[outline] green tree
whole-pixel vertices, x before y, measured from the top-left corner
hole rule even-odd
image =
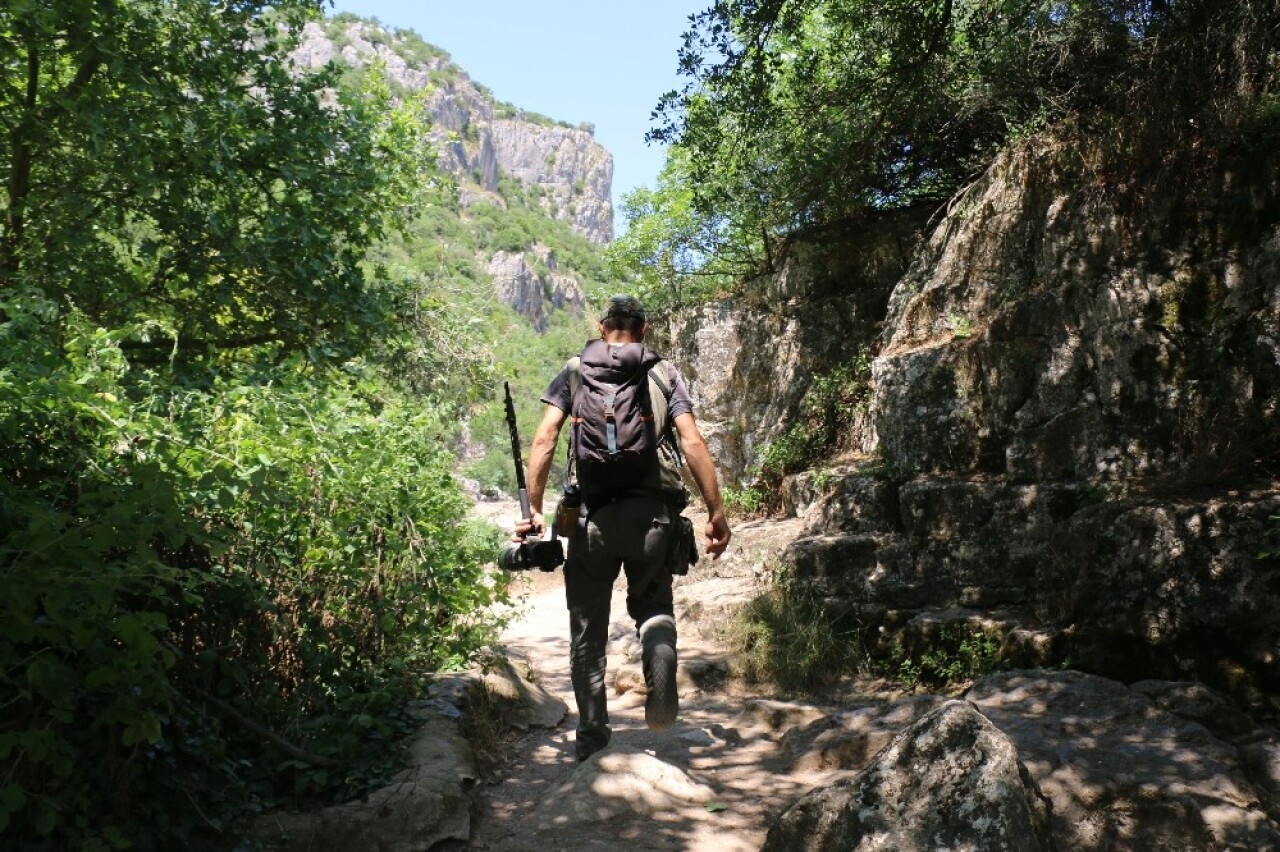
[[[71,305],[105,327],[121,330],[126,348],[149,360],[202,358],[211,352],[271,343],[288,352],[320,341],[348,349],[361,330],[380,320],[387,306],[360,266],[366,248],[380,237],[411,182],[428,163],[413,158],[423,149],[397,147],[404,135],[376,131],[387,102],[351,97],[337,82],[335,69],[303,74],[284,60],[301,23],[319,13],[319,1],[210,3],[199,0],[60,0],[8,3],[0,12],[0,125],[5,135],[0,164],[5,180],[3,229],[0,233],[0,289],[35,288],[61,307]]]
[[[1167,180],[1195,159],[1231,143],[1252,102],[1275,89],[1276,4],[1255,0],[1226,4],[1201,0],[722,0],[695,16],[680,53],[680,69],[690,82],[660,101],[650,139],[675,145],[692,194],[693,228],[729,235],[715,253],[729,247],[743,255],[761,246],[761,271],[770,270],[788,234],[869,220],[885,209],[940,203],[985,167],[997,149],[1029,131],[1072,122],[1102,144],[1103,179],[1119,185],[1138,177]],[[691,229],[677,207],[672,206],[664,228],[674,239]]]
[[[715,214],[699,215],[687,148],[673,147],[653,189],[641,187],[623,197],[622,212],[629,222],[628,230],[605,250],[615,276],[624,279],[634,275],[636,293],[651,310],[702,302],[718,293],[731,290],[741,278],[751,275],[764,265],[766,242],[760,234],[739,232],[730,216]]]

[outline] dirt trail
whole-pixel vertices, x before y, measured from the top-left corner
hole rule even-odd
[[[706,626],[723,620],[723,601],[745,598],[768,556],[795,535],[794,522],[762,522],[735,530],[734,546],[721,562],[699,561],[689,577],[676,581],[676,609],[680,622],[680,716],[674,728],[658,734],[647,730],[643,720],[643,689],[618,694],[612,685],[621,670],[624,680],[638,678],[639,666],[622,656],[633,643],[634,627],[625,611],[625,577],[615,587],[612,607],[609,708],[614,738],[607,752],[646,753],[712,790],[711,802],[682,802],[646,816],[603,800],[594,813],[577,806],[576,816],[549,827],[541,816],[560,809],[556,791],[580,768],[572,750],[576,718],[568,665],[568,624],[561,573],[533,573],[520,578],[527,588],[527,603],[503,636],[511,658],[528,666],[534,680],[569,705],[569,714],[557,730],[532,730],[513,744],[508,765],[480,791],[481,808],[470,848],[482,850],[565,850],[612,849],[624,842],[629,850],[758,850],[765,839],[769,819],[804,792],[833,778],[829,773],[791,771],[777,731],[748,711],[749,696],[735,694],[723,675],[727,651]],[[478,509],[501,526],[515,517],[514,506],[484,503]],[[597,782],[591,790],[607,798]]]

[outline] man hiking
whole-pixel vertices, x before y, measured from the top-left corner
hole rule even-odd
[[[573,527],[556,531],[570,539],[564,573],[570,624],[571,675],[579,716],[574,749],[581,761],[610,743],[605,684],[606,655],[612,587],[621,569],[627,576],[627,608],[641,639],[647,694],[645,712],[647,727],[660,731],[674,724],[678,711],[676,680],[676,628],[673,608],[672,575],[687,573],[693,536],[681,540],[688,522],[679,515],[688,499],[679,471],[682,456],[706,506],[705,550],[714,560],[727,548],[731,533],[724,514],[717,478],[708,449],[696,423],[687,387],[674,367],[643,346],[647,315],[638,301],[626,295],[611,298],[599,324],[600,339],[590,341],[579,357],[571,359],[551,383],[542,399],[547,406],[532,443],[528,465],[528,493],[531,517],[516,525],[516,537],[543,530],[542,504],[551,463],[562,425],[572,417],[568,493],[578,486],[582,504]]]

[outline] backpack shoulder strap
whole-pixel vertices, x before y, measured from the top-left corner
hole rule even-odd
[[[672,365],[666,360],[660,360],[649,372],[650,377],[660,390],[665,402],[669,404],[674,390],[673,369]]]
[[[566,362],[565,368],[569,371],[570,411],[569,415],[571,421],[573,417],[574,399],[583,382],[581,360],[581,356],[574,356]],[[566,485],[578,483],[577,477],[575,447],[575,431],[571,425],[567,447],[567,458],[565,474]]]
[[[571,400],[576,395],[578,388],[582,385],[582,380],[581,356],[574,356],[566,362],[566,367],[569,371],[569,387]]]
[[[665,359],[660,361],[649,371],[649,379],[652,386],[656,386],[660,392],[656,399],[651,397],[655,422],[660,423],[662,427],[658,437],[659,443],[667,442],[673,450],[678,465],[683,466],[684,462],[679,443],[675,438],[675,431],[668,415],[671,400],[674,392],[675,378],[675,370],[673,365]]]

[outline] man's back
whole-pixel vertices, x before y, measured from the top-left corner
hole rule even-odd
[[[575,477],[587,497],[618,491],[645,491],[668,494],[673,500],[688,501],[681,473],[683,461],[672,425],[673,417],[693,409],[683,382],[673,365],[639,343],[612,344],[596,339],[567,364],[571,421],[571,477]]]

